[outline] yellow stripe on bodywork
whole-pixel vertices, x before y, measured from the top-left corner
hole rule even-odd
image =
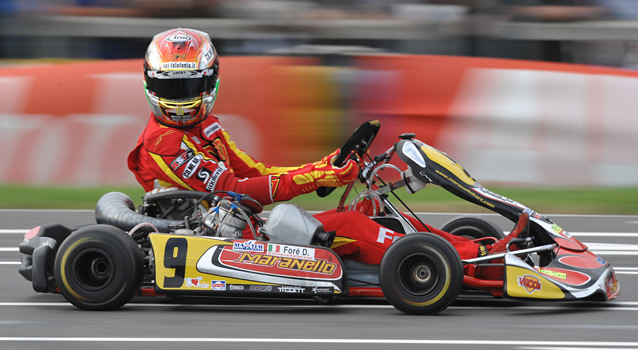
[[[436,163],[440,165],[449,171],[462,181],[471,186],[472,186],[477,182],[469,176],[468,176],[464,168],[449,157],[438,150],[434,148],[427,145],[425,145],[420,148],[426,155],[430,159]]]
[[[344,237],[342,237],[336,236],[330,248],[333,249],[340,246],[356,241],[353,239],[348,238]]]
[[[257,170],[261,175],[280,174],[300,169],[304,166],[290,167],[278,167],[276,166],[268,167],[263,163],[257,162],[251,157],[236,146],[234,142],[230,140],[230,135],[223,129],[223,134],[227,144],[229,145],[230,151],[234,154],[239,158],[248,166],[253,169]]]
[[[182,187],[189,190],[195,190],[181,179],[172,171],[168,165],[161,156],[153,153],[149,153],[153,159],[163,172],[172,180],[177,184]]]

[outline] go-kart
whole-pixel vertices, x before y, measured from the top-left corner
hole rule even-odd
[[[57,224],[39,226],[28,232],[19,247],[23,261],[18,271],[29,281],[36,292],[59,293],[82,310],[114,310],[130,301],[135,295],[166,296],[308,297],[325,302],[344,297],[384,297],[399,310],[412,314],[434,314],[445,310],[464,289],[484,290],[495,297],[554,300],[610,300],[619,296],[619,285],[612,267],[548,218],[516,202],[488,190],[475,181],[464,168],[445,154],[414,138],[415,134],[403,134],[395,144],[380,155],[372,156],[367,152],[381,125],[374,119],[359,126],[343,146],[335,165],[341,165],[349,158],[356,158],[360,166],[359,178],[366,188],[360,191],[352,183],[346,187],[336,210],[361,210],[361,203],[367,200],[369,217],[389,229],[406,234],[391,244],[379,265],[370,265],[339,257],[330,249],[335,232],[326,232],[320,222],[300,207],[286,203],[274,206],[267,219],[260,218],[261,205],[246,195],[222,191],[210,193],[164,188],[147,193],[137,210],[129,197],[119,192],[106,193],[96,204],[96,224],[73,228]],[[433,233],[416,231],[414,223],[390,201],[400,187],[413,194],[429,184],[438,185],[461,198],[492,210],[516,223],[523,212],[530,215],[526,233],[513,241],[519,249],[463,260],[449,242]],[[500,239],[504,232],[494,223],[477,216],[461,216],[443,225],[443,231],[473,239]],[[483,280],[464,272],[490,265],[500,265],[504,270],[503,279]],[[383,181],[382,174],[395,173],[397,181]],[[317,192],[321,197],[330,194],[334,188],[319,188]],[[402,171],[392,160],[408,167]],[[359,192],[349,202],[353,189]]]

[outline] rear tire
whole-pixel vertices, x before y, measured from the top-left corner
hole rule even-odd
[[[109,225],[90,225],[82,228],[71,234],[61,245],[56,256],[54,270],[56,282],[63,296],[71,303],[79,308],[87,310],[112,310],[120,307],[131,300],[141,285],[143,279],[144,265],[141,251],[133,239],[120,229]]]
[[[399,310],[409,314],[418,314],[423,315],[439,313],[447,308],[457,297],[463,284],[463,266],[458,253],[450,243],[438,236],[428,233],[417,233],[404,236],[391,245],[384,255],[380,267],[380,284],[383,292],[389,302]]]

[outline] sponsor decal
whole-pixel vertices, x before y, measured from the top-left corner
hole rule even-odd
[[[378,237],[376,242],[378,243],[385,244],[385,239],[390,239],[392,243],[393,242],[400,238],[404,234],[398,234],[395,232],[386,228],[382,227],[379,230]]]
[[[183,170],[182,176],[185,180],[189,178],[194,174],[196,169],[198,168],[201,163],[203,159],[203,155],[197,155],[191,159],[185,167],[184,172]]]
[[[275,266],[283,269],[303,271],[314,272],[324,274],[331,274],[336,271],[337,265],[322,259],[316,260],[309,260],[296,258],[282,257],[262,254],[242,253],[237,262],[246,264],[250,264],[264,266]]]
[[[232,291],[244,291],[245,287],[244,285],[229,285],[229,290]]]
[[[291,286],[280,286],[276,288],[278,289],[277,290],[282,293],[303,293],[305,292],[305,288],[301,287]]]
[[[174,113],[175,114],[170,114],[171,119],[174,121],[188,121],[192,119],[193,117],[190,113],[194,111],[193,109],[189,109],[177,108],[178,109],[174,109],[166,110],[170,113]],[[185,116],[185,113],[189,113],[187,114]]]
[[[161,68],[162,70],[171,69],[189,69],[193,70],[196,69],[196,63],[192,62],[191,62],[172,61],[174,62],[165,62],[161,64]]]
[[[460,190],[465,192],[471,196],[479,202],[485,206],[489,208],[495,208],[494,204],[487,201],[481,196],[474,192],[475,191],[482,195],[485,193],[482,193],[483,188],[474,188],[470,189],[460,184],[455,180],[439,170],[440,169],[435,169],[435,173],[458,187]],[[421,175],[427,178],[428,177],[424,172],[420,172]]]
[[[190,149],[189,149],[177,156],[169,165],[174,172],[176,170],[184,164],[195,155],[194,151]]]
[[[618,283],[614,273],[611,273],[606,279],[605,283],[607,295],[611,296],[617,293],[618,291]]]
[[[532,216],[531,211],[531,210],[523,205],[515,201],[496,193],[491,191],[484,187],[480,186],[475,189],[477,190],[490,199],[513,205],[520,208],[525,209],[522,211],[527,212]]]
[[[172,42],[187,42],[192,40],[193,39],[190,35],[182,34],[174,34],[166,38],[167,41]]]
[[[253,240],[249,241],[243,242],[233,242],[233,251],[246,252],[256,252],[263,253],[265,250],[265,245],[257,242]]]
[[[574,286],[583,285],[590,281],[591,277],[587,274],[569,269],[555,267],[551,267],[540,268],[536,269],[545,276],[547,276],[551,279]],[[543,291],[547,293],[547,290]]]
[[[220,281],[212,281],[211,284],[211,289],[214,291],[225,291],[226,289],[226,281],[222,281],[224,280]]]
[[[202,277],[197,277],[195,278],[185,278],[184,285],[185,287],[192,288],[208,288],[209,285],[206,283],[201,283]]]
[[[222,173],[226,170],[225,167],[219,166],[218,167],[214,172],[213,172],[209,181],[206,186],[206,190],[210,192],[212,192],[214,189],[219,178]]]
[[[541,269],[538,270],[539,272],[544,274],[550,276],[560,279],[564,279],[563,280],[567,279],[567,274],[565,273],[560,272],[541,268]]]
[[[211,173],[211,171],[205,168],[201,168],[198,173],[197,172],[196,178],[203,183],[208,183],[206,182],[210,179]]]
[[[315,256],[315,249],[313,248],[302,247],[277,244],[270,244],[269,242],[267,254],[272,256],[292,258],[308,260],[314,260]]]
[[[269,292],[272,291],[272,286],[260,285],[250,285],[249,288],[250,292],[251,291]]]
[[[524,288],[530,294],[536,291],[540,291],[542,286],[540,281],[538,277],[530,275],[525,275],[523,276],[518,276],[518,285]]]
[[[479,245],[478,250],[478,257],[482,257],[488,255],[489,253],[486,246],[482,245]]]
[[[207,60],[205,61],[210,61],[214,56],[214,52],[212,48],[210,47],[207,48],[209,49],[204,52],[204,58]]]
[[[555,224],[552,226],[552,230],[559,235],[569,238],[572,238],[572,236],[566,231],[559,226]]]
[[[190,77],[195,72],[187,71],[170,71],[168,72],[162,72],[165,74],[162,74],[163,76],[168,77]],[[175,59],[179,59],[181,58],[177,55],[175,55]],[[185,58],[187,57],[182,57]]]
[[[200,78],[204,76],[209,76],[213,74],[213,69],[207,69],[200,71],[161,71],[163,72],[155,71],[147,71],[147,75],[154,78],[161,79],[186,78]],[[182,56],[175,55],[176,60],[182,59],[186,59],[186,55]]]
[[[334,292],[334,288],[330,287],[313,287],[312,290],[313,293],[317,294],[328,293],[332,293]]]
[[[603,259],[597,256],[596,259],[596,261],[602,265],[603,266],[605,266],[607,264],[606,260]]]
[[[204,129],[204,135],[207,137],[209,137],[216,132],[222,129],[219,123],[215,122]]]

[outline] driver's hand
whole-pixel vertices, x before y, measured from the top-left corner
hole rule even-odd
[[[335,157],[339,155],[339,149],[319,161],[308,165],[301,169],[291,172],[287,174],[292,181],[294,195],[304,194],[314,191],[321,186],[326,187],[339,187],[352,182],[357,178],[359,170],[357,163],[353,159],[348,159],[343,166],[337,167],[332,164]]]
[[[340,187],[353,181],[357,178],[359,170],[357,163],[353,160],[349,159],[340,167],[334,166],[334,160],[340,155],[340,149],[336,150],[315,164],[311,172],[315,177],[315,181],[319,186],[330,187]]]

